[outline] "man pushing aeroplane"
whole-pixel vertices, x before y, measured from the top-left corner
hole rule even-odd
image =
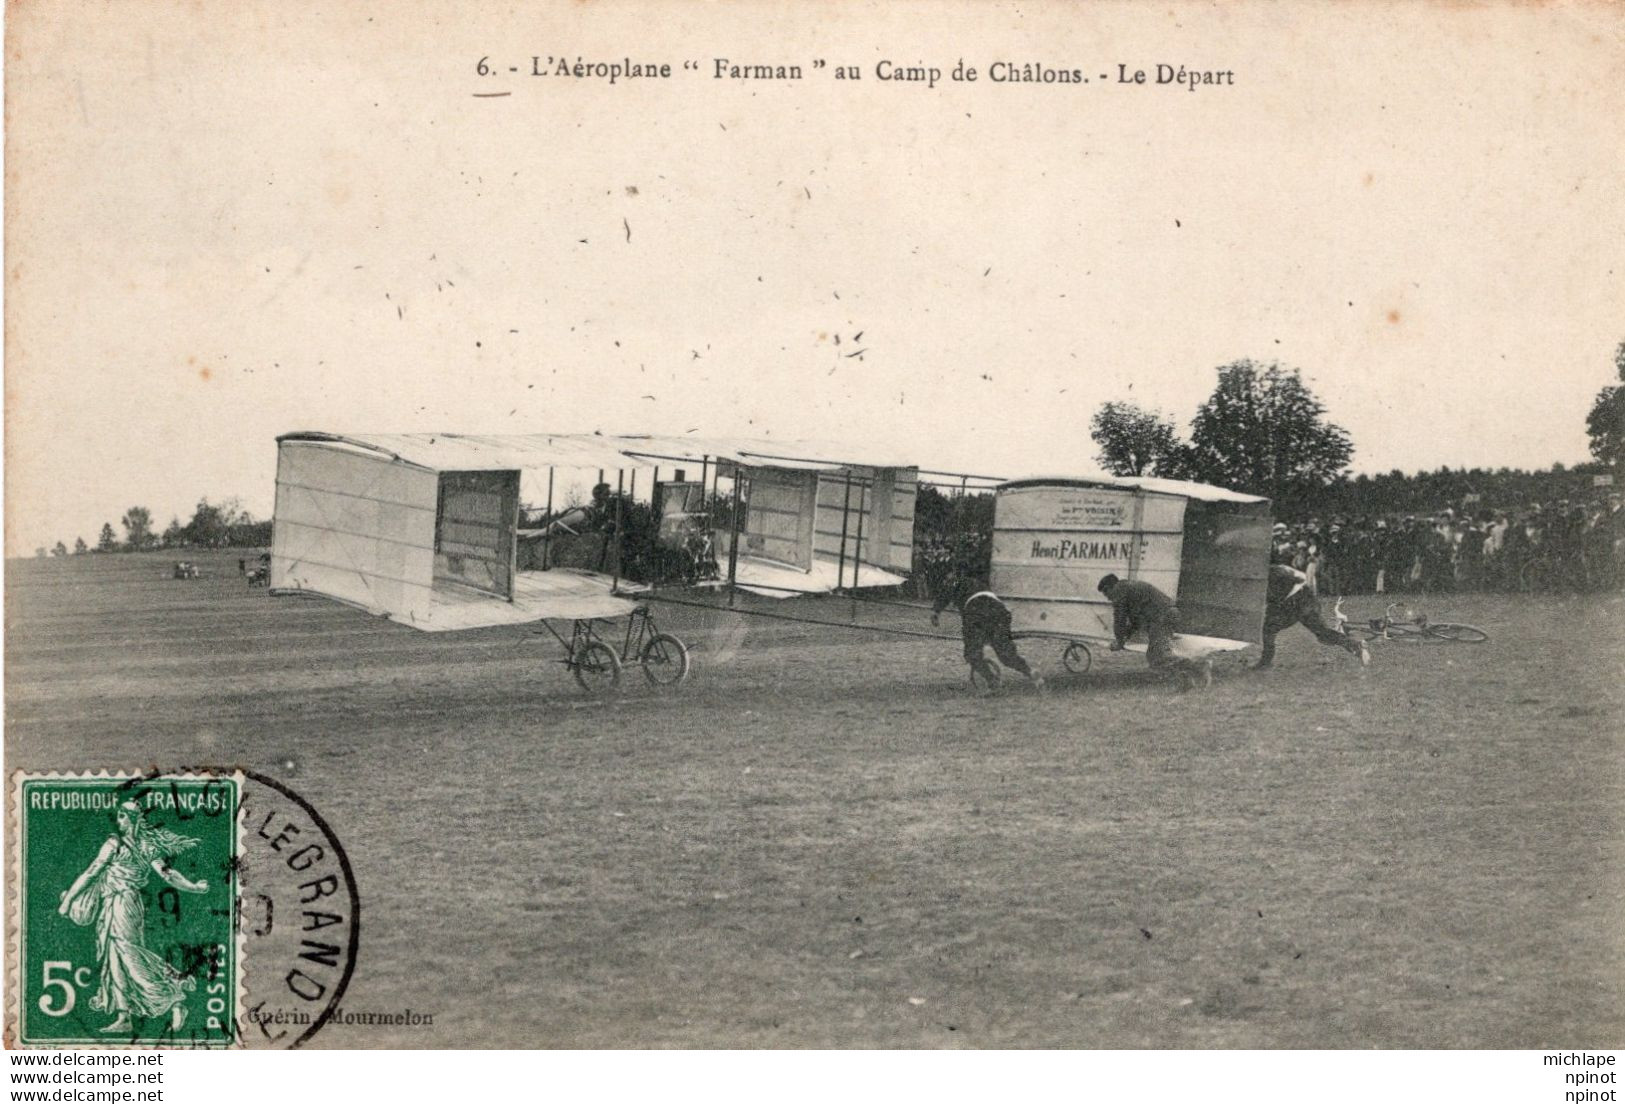
[[[1000,676],[997,668],[985,657],[985,648],[992,647],[1000,663],[1023,674],[1041,694],[1046,690],[1046,683],[1017,652],[1011,630],[1012,620],[1009,608],[988,588],[985,576],[962,567],[939,592],[934,601],[930,624],[937,627],[942,611],[952,604],[960,613],[964,657],[975,673],[982,675],[988,693],[996,692],[1000,685]]]
[[[1099,582],[1097,589],[1111,601],[1114,613],[1113,640],[1109,650],[1119,651],[1124,649],[1130,636],[1143,629],[1147,638],[1147,662],[1153,669],[1169,670],[1179,675],[1187,689],[1197,686],[1210,687],[1212,680],[1212,661],[1208,659],[1186,659],[1173,655],[1173,640],[1178,628],[1179,611],[1173,600],[1152,584],[1142,580],[1122,580],[1114,574],[1106,574]]]
[[[1339,647],[1354,654],[1362,665],[1370,665],[1369,652],[1364,642],[1326,624],[1321,614],[1318,596],[1304,573],[1286,563],[1276,562],[1270,565],[1263,632],[1262,654],[1254,669],[1267,670],[1272,666],[1275,654],[1275,637],[1279,632],[1298,624],[1308,628],[1322,644]]]

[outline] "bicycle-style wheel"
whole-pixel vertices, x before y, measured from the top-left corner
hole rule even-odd
[[[1075,674],[1081,674],[1086,672],[1092,667],[1092,651],[1087,644],[1081,641],[1072,641],[1067,644],[1062,657],[1063,666],[1069,671]]]
[[[606,693],[618,684],[621,673],[621,664],[613,649],[601,642],[593,641],[584,646],[573,656],[570,664],[576,681],[587,692],[595,694]]]
[[[1435,623],[1426,627],[1428,635],[1441,639],[1455,642],[1476,643],[1486,642],[1489,638],[1486,632],[1470,625],[1449,623]]]
[[[689,671],[689,656],[687,647],[675,637],[664,633],[658,633],[650,638],[641,652],[640,663],[644,674],[650,683],[659,686],[673,686],[683,681]]]

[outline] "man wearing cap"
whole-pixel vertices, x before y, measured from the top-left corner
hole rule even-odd
[[[1176,657],[1172,651],[1172,642],[1178,627],[1179,611],[1173,600],[1153,585],[1142,580],[1121,580],[1114,574],[1106,574],[1096,588],[1111,601],[1114,612],[1114,640],[1110,647],[1114,651],[1123,650],[1129,638],[1140,629],[1147,633],[1147,664],[1154,669],[1171,669],[1178,673],[1188,689],[1194,685],[1211,686],[1211,660],[1189,660]]]
[[[963,568],[936,594],[930,624],[938,626],[943,609],[952,604],[960,613],[964,658],[974,671],[983,675],[990,694],[1000,686],[1000,672],[986,658],[985,649],[991,645],[1001,664],[1026,676],[1040,693],[1046,692],[1045,682],[1017,652],[1011,630],[1011,614],[1009,608],[986,586],[985,575]]]
[[[1278,550],[1282,548],[1292,546],[1288,528],[1285,523],[1278,522],[1273,525],[1272,536],[1272,550]]]
[[[1284,629],[1300,624],[1309,629],[1322,644],[1340,647],[1356,655],[1363,666],[1369,665],[1369,653],[1364,642],[1326,625],[1321,614],[1318,598],[1306,575],[1287,563],[1274,562],[1269,570],[1261,657],[1253,669],[1266,670],[1272,667],[1275,653],[1275,636]]]

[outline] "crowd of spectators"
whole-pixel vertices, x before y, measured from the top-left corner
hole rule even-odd
[[[1619,493],[1582,501],[1559,499],[1512,509],[1446,508],[1431,514],[1337,515],[1274,525],[1273,558],[1306,572],[1322,595],[1413,594],[1457,591],[1576,592],[1625,589],[1625,502]],[[914,588],[919,597],[931,597],[957,572],[986,573],[990,550],[989,533],[975,531],[953,534],[923,533],[915,547]]]
[[[1598,591],[1625,586],[1625,511],[1620,494],[1584,501],[1558,500],[1511,509],[1443,509],[1432,515],[1372,515],[1311,518],[1301,524],[1275,524],[1273,557],[1306,572],[1323,595],[1434,593],[1461,590],[1538,591]]]

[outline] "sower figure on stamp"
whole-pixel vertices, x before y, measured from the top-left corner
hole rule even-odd
[[[1001,685],[998,670],[985,656],[985,648],[992,647],[1000,663],[1025,675],[1039,692],[1045,692],[1045,682],[1017,652],[1011,630],[1011,614],[1007,606],[987,587],[984,579],[977,574],[961,569],[938,593],[934,601],[931,622],[933,626],[939,625],[941,612],[951,604],[959,611],[965,662],[982,675],[991,694]]]
[[[1149,667],[1159,670],[1170,670],[1178,674],[1187,690],[1196,685],[1211,686],[1211,660],[1181,659],[1172,652],[1173,639],[1178,627],[1179,611],[1173,600],[1153,585],[1141,580],[1121,580],[1114,574],[1106,574],[1096,588],[1112,602],[1114,613],[1114,639],[1110,650],[1121,651],[1135,632],[1144,630],[1148,639],[1147,659]]]
[[[167,962],[145,946],[145,913],[141,895],[150,873],[156,872],[165,882],[182,892],[200,894],[208,892],[207,880],[192,881],[170,867],[167,859],[196,845],[198,841],[147,823],[140,806],[131,800],[119,804],[116,815],[117,832],[106,839],[94,860],[61,896],[58,912],[81,926],[95,925],[100,984],[90,1001],[91,1008],[117,1016],[102,1032],[123,1033],[132,1030],[132,1016],[146,1018],[171,1017],[171,1031],[178,1031],[186,1019],[185,992],[195,989],[195,979],[181,975]]]
[[[1300,624],[1309,629],[1322,644],[1343,648],[1357,656],[1363,666],[1369,664],[1369,652],[1363,642],[1327,625],[1322,618],[1318,597],[1302,572],[1283,562],[1270,565],[1263,633],[1262,654],[1254,669],[1263,670],[1272,667],[1275,651],[1275,636],[1284,629]]]

